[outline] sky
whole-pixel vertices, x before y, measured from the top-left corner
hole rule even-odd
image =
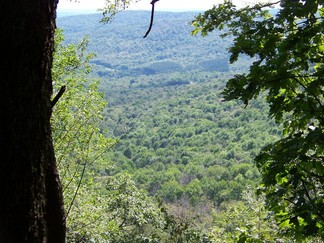
[[[201,10],[205,10],[210,9],[213,5],[224,1],[222,0],[159,0],[155,5],[155,10],[168,11],[180,11]],[[94,11],[104,6],[105,0],[59,0],[58,11],[63,10],[87,10]],[[136,3],[133,3],[129,9],[136,10],[151,10],[151,3],[150,5],[151,0],[142,0]],[[234,3],[251,2],[255,2],[255,0],[233,0]]]

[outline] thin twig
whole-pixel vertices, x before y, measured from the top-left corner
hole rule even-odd
[[[154,17],[154,6],[157,1],[160,1],[158,0],[152,0],[151,4],[152,4],[151,19],[149,28],[143,38],[146,38],[150,32],[153,25]]]
[[[66,87],[64,84],[60,89],[58,93],[52,101],[51,104],[52,108],[54,107],[57,102],[63,94],[65,92],[66,88]]]
[[[65,214],[65,219],[69,218],[68,217],[75,200],[79,190],[81,186],[82,181],[85,174],[85,170],[87,165],[87,162],[84,162],[83,167],[78,184],[74,194],[71,202],[68,208],[66,215]],[[94,131],[89,138],[88,147],[87,158],[84,160],[88,160],[89,155],[89,151],[90,141],[91,140],[94,133]]]

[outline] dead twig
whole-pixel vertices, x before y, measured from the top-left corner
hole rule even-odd
[[[150,32],[153,24],[154,18],[154,7],[156,2],[160,0],[152,0],[151,4],[152,4],[151,19],[149,28],[143,38],[146,38]]]

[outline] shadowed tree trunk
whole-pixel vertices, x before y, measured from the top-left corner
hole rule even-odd
[[[51,105],[50,99],[52,90],[51,70],[57,0],[17,0],[15,1],[2,1],[0,7],[0,20],[2,64],[0,66],[1,72],[0,115],[0,183],[1,187],[0,204],[0,242],[65,242],[65,228],[63,202],[59,178],[56,167],[50,127]]]

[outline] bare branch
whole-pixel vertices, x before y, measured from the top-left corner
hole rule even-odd
[[[157,1],[160,1],[158,0],[152,0],[151,4],[152,4],[151,19],[149,28],[143,38],[146,38],[150,32],[153,25],[154,17],[154,6]]]

